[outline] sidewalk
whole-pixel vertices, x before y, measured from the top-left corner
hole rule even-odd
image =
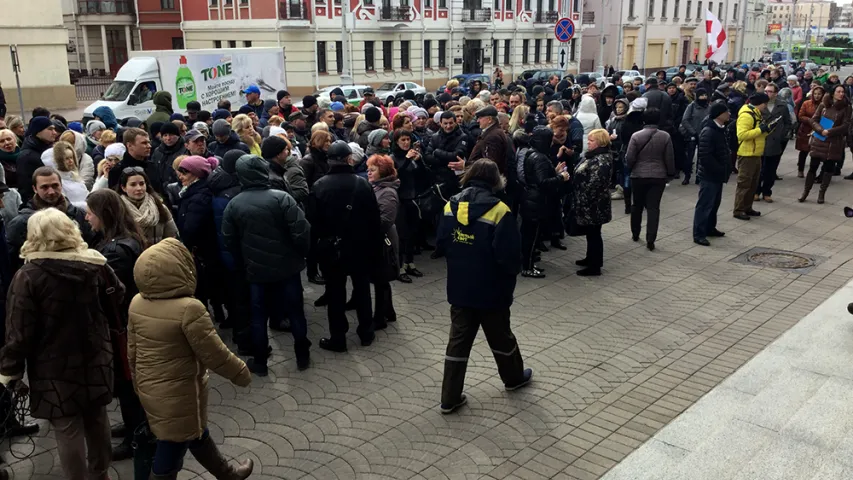
[[[853,478],[853,336],[853,317],[847,311],[847,305],[853,298],[853,281],[839,290],[787,332],[609,472],[603,480],[712,479],[752,480],[803,479],[821,480]]]

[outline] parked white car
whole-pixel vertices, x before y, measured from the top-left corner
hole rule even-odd
[[[378,88],[375,91],[377,98],[384,102],[387,97],[392,96],[396,97],[402,95],[406,90],[410,90],[416,94],[426,94],[427,92],[424,86],[411,82],[386,82]]]
[[[331,86],[323,88],[313,93],[312,95],[319,99],[320,98],[325,98],[330,99],[330,92],[336,88],[340,88],[350,104],[358,106],[363,98],[363,91],[367,88],[371,88],[367,85],[348,85],[346,86]],[[300,100],[298,103],[294,104],[297,108],[302,108],[303,104]]]
[[[606,85],[608,83],[606,78],[599,72],[583,72],[579,75],[588,75],[592,83],[595,83],[602,90]]]

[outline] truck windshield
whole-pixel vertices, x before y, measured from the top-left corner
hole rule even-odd
[[[112,83],[103,95],[103,100],[108,101],[123,101],[128,98],[134,86],[134,82],[124,81],[113,81]]]

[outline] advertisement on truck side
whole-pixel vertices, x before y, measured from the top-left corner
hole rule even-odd
[[[242,90],[251,85],[257,85],[261,91],[261,98],[274,98],[278,90],[286,89],[283,56],[280,51],[265,49],[256,53],[246,49],[235,55],[229,52],[213,53],[191,53],[187,51],[180,51],[173,55],[158,55],[158,62],[164,87],[171,90],[172,84],[176,90],[173,99],[177,111],[185,111],[187,102],[198,101],[203,110],[214,111],[220,100],[228,99],[235,107],[246,103]]]

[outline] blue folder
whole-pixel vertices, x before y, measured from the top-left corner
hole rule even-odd
[[[834,121],[824,116],[822,116],[820,121],[820,125],[823,130],[827,130],[831,129],[834,125]],[[813,136],[821,141],[826,141],[826,137],[821,134],[817,132],[814,132]]]

